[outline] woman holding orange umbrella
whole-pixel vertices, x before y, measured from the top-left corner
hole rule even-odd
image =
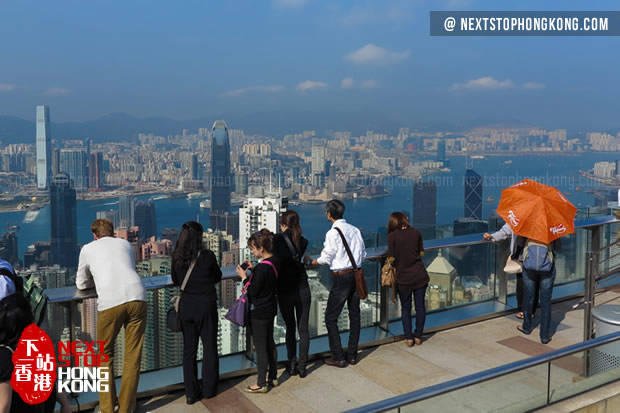
[[[541,323],[540,332],[541,343],[546,344],[550,341],[551,301],[555,272],[555,253],[560,247],[559,237],[574,233],[574,220],[576,209],[564,196],[560,191],[555,188],[526,179],[502,191],[502,196],[497,211],[517,236],[517,247],[511,258],[516,259],[522,257],[524,290],[524,313],[523,324],[517,328],[526,335],[532,332],[531,316],[534,305],[534,291],[537,280],[540,284]]]

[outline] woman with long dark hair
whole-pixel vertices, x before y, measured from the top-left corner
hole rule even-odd
[[[390,215],[388,223],[388,259],[392,256],[395,260],[393,264],[396,269],[396,283],[401,305],[401,318],[405,335],[406,346],[421,345],[426,312],[425,307],[425,292],[430,279],[421,258],[424,254],[423,241],[421,233],[410,225],[406,216],[400,212],[395,212]],[[411,316],[412,304],[412,294],[415,302],[416,324],[415,332],[412,333],[412,320]]]
[[[243,263],[248,267],[237,266],[237,273],[246,287],[247,295],[250,306],[249,316],[251,333],[254,341],[258,374],[257,384],[246,387],[245,391],[251,393],[267,393],[270,386],[276,387],[279,383],[277,379],[277,354],[273,336],[274,330],[274,321],[277,311],[276,291],[278,274],[277,265],[273,256],[273,234],[267,229],[262,229],[251,236],[248,241],[248,246],[252,255],[261,261],[253,267],[248,260]],[[251,271],[251,277],[247,276],[247,271]]]
[[[279,271],[277,296],[280,310],[286,326],[286,343],[288,359],[288,371],[290,375],[299,374],[302,379],[307,376],[306,365],[309,348],[309,332],[308,328],[311,300],[311,294],[305,269],[301,262],[308,245],[308,240],[302,236],[302,230],[299,215],[293,210],[288,210],[280,216],[280,226],[282,233],[276,234],[274,240],[274,255],[279,259]],[[296,353],[297,346],[296,337],[296,330],[299,334],[299,359]]]
[[[190,276],[185,288],[181,293],[181,298],[179,306],[179,316],[181,320],[183,337],[183,369],[186,399],[187,404],[193,404],[204,398],[214,397],[217,393],[217,387],[219,372],[219,365],[217,345],[218,321],[216,283],[220,282],[222,274],[213,252],[205,248],[202,243],[203,227],[199,222],[189,221],[183,224],[172,257],[172,280],[177,285],[182,285],[185,276]],[[203,342],[202,386],[199,385],[197,373],[197,351],[199,337]],[[186,274],[194,261],[194,266],[190,274]]]

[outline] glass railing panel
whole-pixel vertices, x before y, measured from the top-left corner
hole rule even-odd
[[[620,379],[620,341],[608,344],[560,358],[552,362],[550,372],[550,402],[554,402],[568,398]]]
[[[463,411],[480,412],[518,412],[529,411],[544,406],[547,401],[547,379],[548,369],[547,364],[543,364],[512,373],[437,396],[399,408],[402,413],[427,412],[462,413]]]

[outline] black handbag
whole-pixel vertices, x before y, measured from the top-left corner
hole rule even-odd
[[[192,271],[200,255],[200,251],[199,250],[197,257],[191,264],[185,276],[180,289],[180,294],[176,295],[172,297],[171,302],[174,305],[168,311],[166,317],[166,323],[168,328],[173,332],[181,332],[182,330],[181,320],[179,316],[179,306],[181,297],[183,292],[190,277]]]

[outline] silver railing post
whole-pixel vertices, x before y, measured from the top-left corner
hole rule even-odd
[[[377,279],[378,287],[380,292],[379,297],[379,327],[383,330],[387,332],[389,331],[389,306],[390,296],[388,293],[390,287],[385,287],[381,286],[381,270],[382,268],[380,260],[375,263],[378,267],[378,275]]]
[[[489,259],[494,258],[495,281],[497,284],[497,301],[505,305],[507,304],[507,281],[508,275],[504,272],[504,268],[502,263],[506,261],[501,259],[504,255],[506,249],[505,243],[502,244],[502,247],[498,247],[496,243],[490,243],[489,248],[491,248],[493,252],[489,251]],[[511,253],[508,251],[508,255]]]

